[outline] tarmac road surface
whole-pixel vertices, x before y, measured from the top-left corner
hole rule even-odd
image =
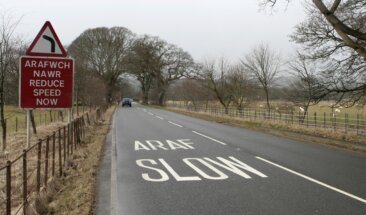
[[[266,214],[291,215],[328,214],[333,215],[366,214],[366,156],[361,153],[347,151],[329,146],[292,140],[263,133],[202,120],[163,110],[133,104],[132,108],[126,107],[117,107],[106,146],[98,177],[96,214],[141,215],[223,215]]]

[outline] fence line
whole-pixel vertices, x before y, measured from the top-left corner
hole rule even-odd
[[[228,116],[242,119],[246,121],[266,121],[274,123],[284,123],[288,125],[295,125],[306,128],[330,130],[334,132],[342,132],[346,134],[366,135],[366,120],[362,114],[357,114],[355,118],[350,118],[348,113],[330,113],[329,115],[324,112],[319,115],[317,112],[305,114],[299,110],[299,112],[291,111],[273,110],[269,111],[264,109],[260,109],[244,108],[240,109],[236,108],[230,108],[226,110],[225,108],[216,106],[197,106],[177,104],[167,104],[168,107],[183,109],[193,112],[199,112],[208,113],[214,115]]]
[[[95,122],[99,121],[106,110],[106,106],[102,108],[98,108],[93,112],[87,112],[79,117],[75,118],[71,123],[59,128],[50,135],[43,139],[39,139],[38,142],[22,152],[19,156],[12,160],[8,160],[5,166],[0,167],[0,214],[26,214],[31,201],[35,195],[39,195],[42,189],[46,189],[50,180],[55,177],[62,177],[67,164],[67,160],[77,149],[85,135],[87,127],[92,124],[91,118]]]

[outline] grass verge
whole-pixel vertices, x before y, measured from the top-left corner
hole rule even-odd
[[[286,137],[290,139],[308,142],[312,142],[330,145],[353,150],[356,151],[366,152],[366,139],[364,136],[340,133],[337,133],[330,130],[326,130],[310,128],[305,128],[301,126],[291,125],[281,123],[261,121],[245,121],[242,119],[233,117],[216,115],[212,115],[208,113],[200,112],[193,112],[185,110],[173,108],[166,108],[167,110],[202,119],[217,122],[249,129],[269,133],[274,135]]]
[[[52,200],[46,207],[46,214],[84,215],[93,214],[93,210],[96,178],[98,166],[106,136],[108,132],[111,117],[114,111],[114,107],[107,110],[104,116],[104,121],[90,130],[85,138],[82,142],[80,149],[76,150],[73,156],[69,161],[64,177],[59,179],[59,183],[61,183],[61,187],[57,193],[53,195]]]

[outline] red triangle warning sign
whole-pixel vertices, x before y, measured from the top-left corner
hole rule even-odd
[[[32,56],[61,57],[65,57],[68,55],[67,54],[58,37],[49,21],[46,21],[34,40],[28,49],[27,48],[26,54]]]

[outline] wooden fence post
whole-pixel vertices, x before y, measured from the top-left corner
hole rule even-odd
[[[59,145],[58,149],[59,147],[59,173],[61,178],[62,174],[62,151],[61,136],[61,128],[59,128],[58,132],[58,136],[59,140],[58,141]]]
[[[85,137],[85,120],[83,115],[82,117],[82,131],[83,129],[82,133],[82,137]]]
[[[76,121],[75,119],[72,123],[73,127],[72,125],[73,131],[72,130],[73,133],[73,139],[74,149],[76,150],[77,141],[76,138]]]
[[[70,126],[69,125],[71,124],[67,124],[67,139],[66,137],[67,141],[67,155],[69,158],[70,154]]]
[[[38,195],[40,191],[41,181],[41,154],[42,140],[39,140],[37,148],[38,153],[37,154],[37,168],[36,172],[37,170],[36,177],[36,190]]]
[[[88,125],[90,125],[89,113],[88,112],[86,113]]]
[[[23,150],[23,214],[26,215],[26,212],[28,203],[27,194],[28,196],[27,185],[27,151],[25,150]]]
[[[44,180],[45,187],[47,187],[48,175],[48,168],[49,164],[48,166],[49,150],[49,136],[47,136],[46,143],[45,161],[45,165]]]
[[[67,153],[66,148],[66,126],[64,126],[63,129],[63,146],[64,152],[63,150],[64,155],[63,153],[64,157],[64,164],[66,167],[66,151]]]
[[[8,159],[6,167],[6,213],[7,215],[11,215],[11,165],[12,165],[10,161]]]
[[[55,144],[55,133],[57,132],[53,132],[52,139],[53,139],[52,142],[52,175],[54,178],[55,172],[55,153],[56,155],[55,149],[56,151]]]
[[[307,112],[306,117],[306,125],[308,129],[309,123],[309,119],[308,115],[309,117],[309,112]]]

